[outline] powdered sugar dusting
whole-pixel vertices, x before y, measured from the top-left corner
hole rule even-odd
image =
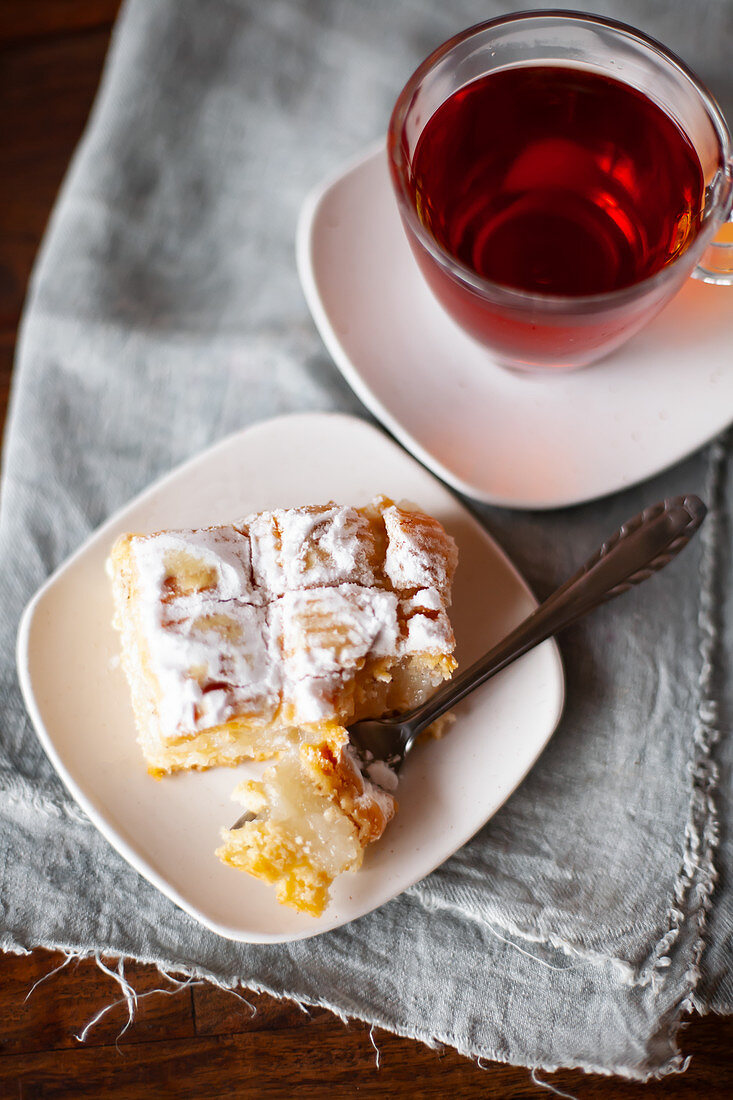
[[[258,602],[259,594],[252,582],[249,541],[231,526],[185,531],[166,532],[134,540],[132,551],[139,575],[144,598],[150,602],[161,597],[163,583],[181,556],[192,559],[197,566],[212,569],[212,579],[206,591],[220,600],[236,600],[247,603]]]
[[[384,509],[383,517],[388,538],[388,544],[385,559],[385,572],[396,590],[433,589],[438,591],[445,605],[449,605],[452,580],[457,564],[457,549],[454,541],[436,520],[424,514],[393,506]]]
[[[317,721],[334,717],[334,697],[367,660],[427,653],[450,654],[455,644],[446,612],[456,555],[454,542],[431,517],[378,503],[386,527],[381,549],[375,522],[357,509],[332,504],[260,513],[231,526],[132,537],[131,561],[136,582],[138,622],[160,690],[159,714],[161,738],[169,740],[219,725],[238,714],[270,723],[283,703],[290,706],[292,723]]]
[[[371,781],[383,790],[389,792],[396,790],[398,786],[398,779],[397,774],[389,766],[385,761],[375,760],[365,768],[365,770]]]
[[[393,817],[396,811],[395,799],[393,793],[398,787],[398,776],[385,762],[375,760],[365,764],[360,760],[352,745],[346,743],[341,750],[343,754],[350,762],[355,774],[359,776],[363,787],[363,792],[358,801],[375,802],[380,806],[387,822]]]
[[[249,532],[254,575],[258,584],[274,597],[295,589],[319,586],[335,586],[348,581],[371,587],[376,581],[369,559],[369,551],[374,548],[369,521],[353,508],[330,504],[322,507],[307,507],[259,513],[245,518],[239,526]]]

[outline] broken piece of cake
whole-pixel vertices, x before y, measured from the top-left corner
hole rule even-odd
[[[115,625],[121,634],[123,667],[129,682],[140,744],[152,775],[159,777],[176,770],[235,764],[245,759],[280,759],[257,786],[248,785],[245,796],[258,802],[257,817],[239,829],[226,831],[221,858],[277,885],[279,900],[311,913],[322,911],[330,882],[340,870],[358,868],[365,844],[379,836],[396,809],[392,796],[362,776],[349,751],[345,727],[360,719],[408,709],[424,701],[454,671],[454,639],[447,613],[457,558],[456,544],[437,521],[414,508],[380,497],[362,509],[329,504],[257,513],[231,525],[121,537],[109,558],[115,604]]]
[[[233,794],[249,812],[240,827],[222,831],[223,844],[216,853],[224,862],[275,885],[278,901],[315,916],[320,915],[328,900],[329,887],[337,875],[360,867],[366,845],[378,839],[398,808],[392,793],[376,785],[364,774],[349,747],[347,731],[338,726],[316,732],[305,731],[302,742],[286,751],[275,765],[266,770],[261,780],[242,783]]]

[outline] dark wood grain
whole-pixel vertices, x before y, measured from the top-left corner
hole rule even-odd
[[[62,956],[39,950],[28,956],[0,956],[0,1097],[144,1100],[148,1098],[289,1097],[317,1100],[329,1095],[337,1097],[515,1098],[544,1096],[524,1069],[491,1063],[478,1066],[449,1048],[435,1049],[375,1028],[373,1037],[379,1052],[380,1067],[368,1027],[358,1022],[343,1023],[324,1009],[301,1010],[296,1004],[246,992],[247,1004],[230,993],[207,984],[141,998],[135,1023],[120,1037],[128,1016],[125,1006],[118,1004],[90,1031],[83,1046],[75,1037],[102,1008],[119,1000],[119,986],[97,968],[93,960],[76,961],[54,974]],[[733,1048],[733,1019],[696,1018],[683,1034],[683,1049],[695,1057],[688,1073],[645,1085],[570,1071],[540,1077],[583,1100],[674,1097],[703,1100],[729,1097],[733,1083],[730,1052]],[[167,985],[155,968],[128,962],[125,975],[140,994]],[[24,1000],[29,990],[45,974],[50,976]]]
[[[191,989],[179,990],[153,967],[129,962],[124,966],[125,975],[138,995],[134,1027],[121,1034],[129,1019],[128,1009],[119,985],[89,960],[74,960],[66,964],[62,955],[38,950],[27,956],[0,956],[0,1057],[79,1048],[78,1035],[103,1007],[112,1006],[89,1033],[88,1044],[117,1045],[192,1037],[195,1032]],[[113,960],[102,960],[113,971],[118,964]],[[160,989],[169,991],[161,994],[150,993]],[[54,974],[56,966],[64,967]]]
[[[326,1010],[313,1009],[306,1015],[297,1005],[262,995],[245,994],[256,1011],[227,992],[210,985],[196,985],[168,994],[151,992],[168,984],[154,967],[128,962],[124,972],[140,996],[135,1022],[120,1036],[128,1017],[125,1003],[115,1004],[90,1031],[83,1045],[75,1038],[100,1010],[121,998],[119,986],[90,960],[75,961],[53,974],[63,957],[38,949],[28,956],[0,955],[0,1098],[19,1100],[148,1100],[199,1100],[259,1098],[398,1097],[506,1100],[551,1095],[538,1088],[524,1069],[486,1062],[483,1069],[450,1049],[433,1050],[420,1043],[377,1030],[373,1036],[380,1052],[380,1068],[368,1027],[355,1021],[346,1025]],[[18,321],[32,262],[57,190],[92,103],[118,0],[5,0],[0,23],[0,130],[5,138],[0,144],[0,417],[4,418]],[[695,1017],[682,1036],[683,1051],[694,1054],[689,1072],[645,1085],[570,1071],[542,1077],[582,1100],[677,1098],[715,1100],[733,1095],[733,1019]]]
[[[33,39],[38,40],[45,37],[63,38],[73,36],[88,30],[103,29],[108,33],[116,17],[121,0],[3,0],[0,21],[0,45],[7,47]]]
[[[32,264],[57,192],[92,105],[109,39],[111,21],[120,1],[94,4],[37,3],[33,0],[5,0],[0,26],[15,28],[16,35],[7,41],[0,37],[0,183],[2,198],[0,205],[0,430],[4,424],[17,330]],[[57,9],[75,10],[77,23],[86,12],[84,31],[53,35],[61,13]],[[106,15],[93,22],[94,8]]]

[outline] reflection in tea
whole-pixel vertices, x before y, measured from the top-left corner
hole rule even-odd
[[[577,296],[611,291],[633,284],[657,272],[678,255],[697,234],[704,200],[703,170],[689,138],[664,111],[636,89],[592,70],[552,65],[526,65],[491,72],[453,93],[426,123],[412,158],[411,180],[418,217],[442,248],[485,279],[533,293]]]

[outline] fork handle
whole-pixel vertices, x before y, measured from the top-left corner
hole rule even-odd
[[[662,568],[685,547],[704,519],[707,508],[697,496],[687,495],[667,499],[645,510],[621,526],[582,567],[505,638],[485,655],[437,691],[425,704],[400,717],[401,724],[410,728],[409,746],[418,734],[477,687],[527,652],[603,603],[637,585]]]

